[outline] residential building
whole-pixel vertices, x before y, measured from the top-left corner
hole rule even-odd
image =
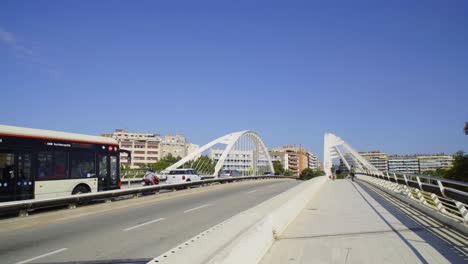
[[[160,145],[161,149],[161,158],[162,158],[170,154],[175,157],[185,157],[187,154],[187,142],[186,138],[180,135],[165,135],[165,136]]]
[[[268,151],[272,162],[279,161],[285,171],[289,169],[288,162],[288,153],[286,152]]]
[[[286,169],[291,171],[293,176],[299,176],[304,169],[309,167],[308,152],[304,148],[296,146],[290,145],[271,149],[270,152],[270,157],[276,157],[272,160],[279,160],[284,167]]]
[[[160,158],[160,148],[161,138],[159,134],[149,133],[141,133],[129,132],[124,129],[116,129],[114,133],[102,134],[102,136],[115,138],[119,144],[119,148],[129,150],[132,152],[131,161],[128,158],[126,153],[121,153],[121,164],[127,166],[131,168],[138,168],[150,163],[156,163]]]
[[[388,156],[388,171],[403,174],[416,174],[420,171],[418,158],[415,156],[400,156],[394,155],[396,156]]]
[[[244,175],[252,175],[255,173],[254,171],[253,150],[232,150],[227,156],[224,162],[224,166],[221,170],[227,169],[231,169],[240,171]],[[209,158],[213,160],[215,164],[219,161],[225,149],[211,149],[209,153]]]
[[[311,153],[312,152],[307,152],[308,164],[308,168],[310,168],[314,170],[322,170],[322,164],[317,156]]]
[[[417,157],[419,161],[419,165],[420,173],[424,173],[426,171],[434,171],[438,169],[449,169],[452,167],[454,158],[450,155],[438,154],[434,154],[436,155],[418,155]]]
[[[159,134],[149,133],[128,132],[126,129],[117,129],[112,133],[102,134],[102,136],[115,138],[119,144],[119,147],[123,149],[130,150],[132,154],[131,161],[128,158],[126,153],[121,153],[121,164],[133,168],[137,168],[145,166],[147,164],[155,163],[167,155],[171,154],[175,157],[184,157],[190,153],[197,150],[198,146],[187,141],[186,138],[180,135],[166,135],[163,139]]]
[[[359,152],[359,154],[367,160],[377,169],[382,172],[384,172],[388,171],[388,155],[385,153],[378,151],[372,151],[370,152]]]

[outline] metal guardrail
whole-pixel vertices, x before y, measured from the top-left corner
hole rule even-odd
[[[418,175],[413,174],[409,175],[404,174],[399,178],[394,172],[392,176],[387,173],[386,175],[359,173],[357,175],[368,177],[368,180],[372,182],[395,192],[403,194],[409,198],[416,201],[425,206],[433,209],[444,215],[460,220],[468,227],[468,212],[467,208],[468,200],[468,183],[464,182],[428,176]]]
[[[136,196],[163,190],[175,190],[182,187],[189,187],[200,186],[213,183],[218,183],[238,181],[262,179],[296,179],[291,177],[279,176],[242,176],[244,177],[224,178],[219,178],[173,184],[161,184],[157,185],[107,191],[93,193],[79,194],[61,197],[42,199],[39,200],[35,199],[18,201],[4,202],[0,203],[0,213],[4,213],[19,212],[19,216],[27,216],[29,211],[36,209],[64,205],[68,205],[68,208],[76,208],[77,204],[89,202],[95,200],[100,200],[104,199],[109,202],[113,198],[131,195]]]

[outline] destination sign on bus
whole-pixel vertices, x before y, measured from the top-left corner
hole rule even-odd
[[[71,147],[71,144],[67,143],[60,143],[50,142],[46,142],[47,147],[48,146],[52,146],[65,147]]]

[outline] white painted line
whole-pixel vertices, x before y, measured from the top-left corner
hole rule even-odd
[[[251,191],[245,193],[248,194],[256,192],[258,190],[253,190]]]
[[[18,264],[23,264],[28,263],[35,260],[52,255],[67,250],[67,248],[63,248],[56,250],[36,257],[35,257],[19,262],[15,263]]]
[[[183,212],[185,213],[196,210],[206,207],[212,205],[210,204],[206,204],[204,205],[190,209],[189,209]]]
[[[159,221],[166,220],[163,218],[159,218],[157,219],[143,223],[135,226],[124,229],[123,231],[129,231],[143,226],[154,223]]]

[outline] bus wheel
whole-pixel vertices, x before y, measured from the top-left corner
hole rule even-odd
[[[84,185],[79,185],[75,187],[72,192],[72,195],[86,193],[90,192],[90,191],[89,187],[88,187]]]

